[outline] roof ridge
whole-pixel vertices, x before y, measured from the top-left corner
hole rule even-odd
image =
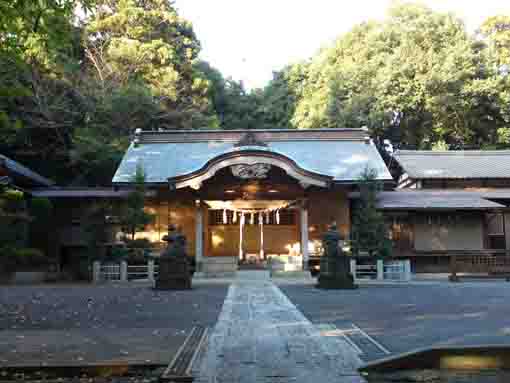
[[[436,156],[440,155],[453,156],[461,156],[465,155],[472,156],[497,155],[510,155],[510,150],[502,149],[504,150],[458,150],[444,151],[422,150],[399,150],[395,152],[394,156],[410,155],[421,156],[419,155],[430,156]]]

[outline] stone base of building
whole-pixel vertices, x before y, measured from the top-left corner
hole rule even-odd
[[[309,270],[300,270],[298,271],[272,271],[271,273],[271,277],[274,278],[281,278],[286,279],[284,278],[293,279],[312,280],[313,278]]]
[[[203,257],[200,263],[198,268],[199,272],[194,276],[199,277],[231,277],[235,276],[238,269],[238,258],[234,256],[226,257],[228,256],[216,256],[212,257]]]
[[[237,277],[237,271],[233,272],[220,272],[208,273],[200,272],[196,273],[193,275],[193,279],[219,279],[223,278],[232,279]]]

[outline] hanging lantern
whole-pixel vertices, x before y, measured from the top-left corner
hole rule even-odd
[[[228,222],[228,218],[226,209],[224,209],[223,212],[223,224],[225,224],[225,226]]]
[[[244,213],[241,213],[240,220],[240,224],[241,226],[245,224],[245,217]]]
[[[233,213],[232,222],[235,224],[237,221],[237,212],[234,211]]]
[[[250,224],[252,224],[253,226],[254,222],[254,214],[252,211],[250,219]]]
[[[270,213],[268,210],[266,213],[266,224],[269,225],[270,221]]]
[[[276,213],[276,222],[278,226],[280,223],[280,217],[279,210],[277,210]]]
[[[262,213],[259,213],[258,218],[259,218],[258,221],[259,225],[262,225],[263,223],[263,217]]]

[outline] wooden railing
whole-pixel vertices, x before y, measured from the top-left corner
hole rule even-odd
[[[489,255],[460,255],[452,254],[450,258],[450,281],[459,281],[460,276],[465,277],[505,278],[508,281],[510,281],[510,256],[506,255],[497,256]]]

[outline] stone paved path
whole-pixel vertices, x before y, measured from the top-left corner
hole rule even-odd
[[[353,383],[364,382],[355,369],[362,363],[354,351],[343,338],[323,334],[310,322],[268,278],[256,272],[242,274],[230,287],[218,321],[209,339],[208,347],[200,366],[199,382],[210,383],[256,382],[301,383],[338,382]]]

